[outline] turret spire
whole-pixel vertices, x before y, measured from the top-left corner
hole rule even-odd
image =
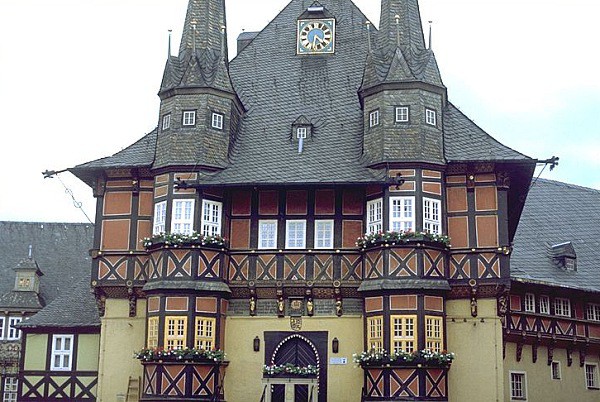
[[[381,19],[379,32],[380,46],[385,48],[389,46],[393,46],[412,47],[418,50],[425,50],[424,36],[420,16],[418,0],[382,0],[381,7]]]
[[[223,49],[227,52],[226,40],[222,34],[222,27],[226,26],[225,4],[224,0],[189,0],[187,12],[181,42],[179,54],[180,58],[184,58],[188,53],[200,50],[211,50],[219,52]]]

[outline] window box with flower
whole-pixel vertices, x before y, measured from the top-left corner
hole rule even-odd
[[[174,349],[153,348],[149,349],[143,349],[138,352],[134,353],[134,358],[141,360],[143,362],[177,362],[182,363],[186,362],[203,363],[223,363],[225,360],[225,353],[220,350],[215,350],[193,349],[188,348],[182,349]]]
[[[364,250],[367,249],[379,246],[388,246],[403,245],[413,243],[425,243],[445,248],[450,248],[451,246],[449,237],[444,235],[435,234],[428,232],[398,231],[380,231],[375,233],[368,233],[357,239],[356,246]]]
[[[144,238],[142,241],[144,247],[148,250],[155,249],[161,247],[200,247],[216,249],[223,249],[227,248],[227,239],[219,235],[205,235],[195,232],[191,234],[167,233],[162,233],[156,234],[151,237]]]
[[[264,365],[262,371],[265,377],[304,377],[309,378],[317,376],[319,371],[317,366],[310,365],[306,366],[296,366],[290,363],[283,365]]]
[[[384,366],[397,367],[449,367],[455,358],[455,354],[444,351],[440,352],[436,352],[428,350],[421,350],[410,353],[401,351],[397,352],[389,353],[385,350],[379,351],[372,350],[353,355],[353,362],[362,367],[380,367]]]

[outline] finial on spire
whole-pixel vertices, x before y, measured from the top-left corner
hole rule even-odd
[[[371,23],[368,19],[365,24],[366,24],[368,40],[368,51],[370,54],[372,50],[371,39]]]
[[[168,32],[169,32],[168,37],[168,58],[170,58],[172,54],[171,49],[172,30],[173,29],[169,29]]]
[[[400,22],[400,17],[397,13],[394,17],[395,18],[396,26],[397,45],[400,46],[401,42]]]
[[[28,250],[28,258],[31,259],[32,257],[32,245],[29,245]]]
[[[224,54],[226,53],[226,40],[227,42],[226,33],[226,27],[225,25],[221,25],[221,33],[223,37],[221,43],[221,53],[223,58],[226,59],[227,59],[228,55]]]
[[[430,51],[432,48],[432,25],[433,21],[430,20],[429,23],[429,40],[428,47]]]
[[[196,54],[196,23],[194,20],[191,25],[192,25],[192,39],[193,53]]]

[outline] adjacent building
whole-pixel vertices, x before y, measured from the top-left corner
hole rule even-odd
[[[376,29],[350,0],[292,1],[260,32],[241,35],[238,55],[229,62],[224,0],[190,0],[178,55],[169,55],[159,91],[160,111],[156,130],[114,155],[69,169],[92,188],[97,204],[91,260],[91,286],[100,312],[100,323],[53,320],[63,306],[75,303],[75,291],[20,327],[31,334],[35,349],[46,352],[46,363],[24,367],[21,381],[37,375],[49,384],[57,378],[80,390],[86,400],[205,401],[366,401],[411,400],[431,401],[592,400],[599,399],[600,303],[597,280],[598,242],[598,191],[531,178],[539,161],[500,144],[451,103],[433,52],[425,43],[417,0],[382,0],[380,28]],[[66,373],[51,372],[59,335],[61,344],[79,344]],[[22,401],[34,394],[20,386]],[[39,393],[46,400],[69,397]]]

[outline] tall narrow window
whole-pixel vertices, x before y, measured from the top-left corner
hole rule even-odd
[[[528,312],[535,313],[535,295],[530,293],[526,293],[525,295],[524,302],[524,306],[525,312]]]
[[[163,116],[162,123],[162,130],[164,131],[169,129],[171,124],[171,114],[167,114]]]
[[[286,223],[286,248],[291,249],[304,249],[306,242],[306,220],[288,220]]]
[[[371,128],[379,125],[380,124],[379,111],[380,110],[376,110],[369,113],[369,125]]]
[[[0,340],[2,340],[4,339],[5,325],[5,317],[0,317]]]
[[[18,381],[17,377],[5,377],[4,383],[4,387],[3,402],[16,402],[17,400],[18,385]]]
[[[570,317],[571,317],[571,309],[570,300],[565,298],[555,298],[554,302],[555,314],[559,316]]]
[[[298,127],[296,130],[296,138],[299,139],[306,139],[307,137],[307,127]]]
[[[258,246],[259,249],[273,249],[277,247],[277,220],[259,220]]]
[[[315,248],[320,249],[329,249],[333,248],[334,220],[315,220]]]
[[[392,334],[391,338],[392,344],[391,350],[395,352],[404,352],[411,353],[415,351],[417,347],[417,316],[391,316],[391,322]]]
[[[596,364],[585,364],[585,376],[586,384],[587,388],[592,389],[596,389],[600,388],[600,383],[598,377],[598,365]]]
[[[437,124],[437,115],[435,110],[430,109],[426,109],[426,124],[434,126],[438,125]]]
[[[550,314],[550,301],[549,296],[545,295],[541,295],[540,297],[539,295],[539,304],[540,314]]]
[[[426,337],[425,342],[426,349],[436,352],[441,352],[443,349],[443,326],[442,317],[425,316],[425,322],[425,333]]]
[[[600,321],[600,304],[588,304],[587,307],[586,312],[586,316],[588,320],[596,321]]]
[[[186,337],[187,321],[187,317],[165,317],[165,340],[164,344],[166,349],[183,349],[186,345]]]
[[[22,321],[22,317],[10,317],[9,320],[8,333],[7,340],[16,340],[20,339],[21,335],[21,331],[19,329],[15,328],[14,327],[14,326]]]
[[[171,232],[176,233],[188,235],[192,234],[193,230],[194,204],[194,200],[173,200],[173,209],[171,225]]]
[[[70,371],[72,366],[72,360],[74,336],[72,335],[53,335],[52,343],[52,347],[51,370],[56,371]]]
[[[196,111],[184,111],[183,114],[183,118],[182,122],[183,126],[194,126],[196,122],[195,123],[196,117]]]
[[[415,214],[414,213],[414,197],[390,197],[390,230],[398,232],[401,231],[414,231]]]
[[[199,349],[210,350],[214,349],[215,341],[215,328],[216,320],[213,318],[200,317],[196,317],[195,328],[195,348]]]
[[[202,226],[202,234],[208,236],[221,235],[221,225],[222,207],[222,203],[220,202],[205,200],[203,200],[202,217],[201,228]]]
[[[441,203],[439,200],[424,198],[423,203],[423,226],[425,231],[434,234],[441,234]]]
[[[382,216],[382,209],[383,203],[382,199],[378,199],[367,202],[367,233],[376,233],[382,231],[383,227]]]
[[[219,113],[213,112],[212,115],[212,121],[211,123],[213,128],[220,130],[223,130],[224,124],[224,115]]]
[[[166,201],[161,201],[163,202],[156,203],[154,207],[154,215],[153,230],[153,234],[165,233],[166,229],[166,209],[167,205]]]
[[[159,335],[158,331],[159,325],[159,317],[148,317],[148,328],[147,347],[151,349],[158,347],[158,341]]]
[[[367,318],[367,349],[372,350],[379,352],[383,350],[383,317],[379,316]]]
[[[396,122],[408,122],[409,120],[409,107],[403,106],[399,107],[395,107],[395,118]]]
[[[526,377],[525,373],[511,372],[510,375],[510,385],[511,399],[516,400],[527,400],[526,383]]]

